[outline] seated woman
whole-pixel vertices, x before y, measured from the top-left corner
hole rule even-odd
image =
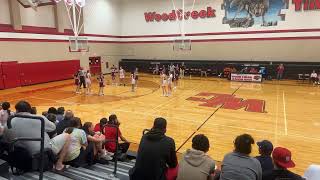
[[[65,159],[66,164],[73,165],[71,166],[79,167],[83,165],[84,163],[88,162],[88,158],[87,160],[88,155],[91,151],[91,149],[87,149],[88,143],[86,134],[81,128],[81,119],[77,117],[75,117],[70,120],[70,126],[64,131],[69,134],[70,134],[71,138],[71,142],[66,156]],[[92,162],[93,160],[90,159]]]
[[[121,153],[126,153],[129,148],[130,144],[122,135],[122,134],[119,128],[120,124],[120,123],[117,118],[117,116],[113,114],[114,115],[110,115],[109,118],[108,125],[112,125],[117,127],[118,131],[118,137],[116,137],[116,128],[108,126],[105,127],[105,138],[106,140],[105,149],[110,152],[114,153],[116,150],[116,142],[111,142],[109,141],[114,141],[118,138],[120,138],[123,142],[124,143],[119,143],[118,150],[119,151],[121,151]]]
[[[86,122],[83,126],[83,130],[86,132],[87,138],[89,144],[92,143],[94,144],[93,148],[94,154],[95,159],[99,161],[100,163],[100,159],[103,159],[108,161],[113,159],[108,155],[108,154],[104,148],[103,150],[103,144],[105,141],[105,136],[99,132],[94,132],[94,128],[92,123],[90,122]]]
[[[100,123],[96,124],[94,128],[94,132],[101,132],[99,133],[104,134],[103,128],[105,124],[106,125],[108,123],[108,119],[106,118],[102,118],[100,121]]]

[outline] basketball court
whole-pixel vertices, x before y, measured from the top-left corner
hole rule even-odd
[[[211,146],[209,153],[215,160],[221,161],[226,152],[232,151],[234,138],[238,135],[244,133],[249,133],[258,141],[264,139],[269,139],[277,146],[284,146],[292,150],[294,160],[298,162],[295,171],[302,173],[310,163],[315,163],[320,161],[317,155],[320,151],[319,147],[320,143],[318,127],[320,126],[320,122],[316,120],[320,114],[315,106],[320,100],[319,96],[320,88],[302,85],[294,81],[270,82],[259,84],[232,82],[223,79],[213,78],[202,79],[196,78],[181,80],[178,88],[171,97],[162,97],[158,76],[142,75],[137,92],[132,93],[128,87],[107,86],[105,90],[105,97],[95,95],[91,96],[79,95],[74,95],[74,86],[70,80],[1,91],[1,101],[8,100],[13,104],[21,99],[25,99],[38,108],[38,112],[46,111],[51,106],[57,107],[62,106],[75,112],[84,122],[88,121],[98,123],[100,118],[108,116],[113,113],[117,114],[121,123],[121,128],[124,135],[130,142],[138,144],[144,129],[152,127],[153,119],[157,117],[165,117],[168,121],[168,135],[174,138],[179,153],[183,153],[186,149],[191,147],[192,135],[201,133],[206,134],[210,140]],[[215,107],[198,106],[204,102],[200,102],[187,100],[203,92],[227,95],[233,95],[238,98],[264,100],[263,112],[249,112],[242,108],[236,110],[223,108],[223,103]],[[98,84],[94,82],[94,91],[97,91]],[[258,154],[256,147],[253,154]]]
[[[233,142],[236,136],[245,133],[252,135],[256,142],[265,139],[272,141],[275,146],[285,147],[291,150],[297,166],[292,170],[302,175],[309,164],[320,164],[320,113],[319,109],[320,99],[320,87],[306,83],[302,83],[291,77],[283,81],[271,80],[257,83],[231,81],[216,75],[204,78],[189,75],[179,81],[178,86],[169,97],[162,97],[160,76],[142,70],[139,77],[139,83],[135,92],[131,92],[129,73],[136,64],[122,64],[126,68],[126,86],[112,86],[110,75],[112,64],[118,68],[125,59],[147,62],[152,66],[168,61],[176,63],[188,62],[202,66],[201,62],[210,61],[220,63],[261,66],[267,63],[271,66],[281,63],[288,63],[288,72],[294,75],[310,73],[310,69],[319,67],[319,58],[318,51],[320,35],[318,19],[319,12],[313,11],[307,15],[309,8],[298,14],[297,5],[283,0],[283,4],[270,0],[271,11],[276,11],[276,19],[270,13],[261,20],[256,17],[246,17],[245,12],[237,12],[236,6],[231,8],[228,0],[213,1],[185,0],[171,0],[151,3],[144,0],[139,0],[136,4],[131,0],[124,0],[119,3],[112,0],[89,0],[85,1],[43,0],[39,1],[19,0],[5,1],[3,7],[9,7],[11,17],[3,11],[3,17],[0,21],[0,56],[5,57],[0,62],[0,67],[7,68],[6,62],[13,60],[17,65],[12,74],[19,74],[13,79],[0,79],[0,102],[8,101],[13,105],[23,99],[36,106],[39,114],[53,106],[72,110],[84,122],[98,123],[100,119],[114,113],[119,117],[122,133],[133,145],[132,150],[136,151],[144,129],[151,128],[155,117],[163,117],[168,121],[167,134],[175,140],[177,152],[181,154],[191,147],[191,140],[194,135],[202,133],[209,138],[211,147],[208,153],[214,160],[221,161],[226,153],[233,151]],[[93,75],[92,95],[76,94],[72,75],[80,66],[96,75],[101,73],[106,75],[106,85],[103,96],[97,96],[99,84]],[[64,65],[54,63],[61,60],[74,63],[63,70]],[[59,74],[60,69],[64,74],[57,78],[50,78],[46,73]],[[14,85],[5,87],[6,82],[18,82]],[[257,146],[254,146],[253,156],[258,154]],[[35,63],[51,63],[40,67]],[[29,62],[29,66],[18,65]],[[7,75],[3,69],[0,75]],[[295,23],[298,16],[299,24]],[[302,68],[308,66],[308,71]],[[267,22],[268,17],[272,19]]]

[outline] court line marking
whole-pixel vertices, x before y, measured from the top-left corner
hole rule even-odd
[[[192,136],[202,128],[209,120],[219,109],[222,109],[220,108],[224,105],[220,105],[205,121],[195,130],[197,131],[195,131],[182,143],[176,151],[178,151],[190,140]],[[235,90],[234,91],[232,94],[233,95],[240,89],[243,84],[239,84],[241,85]]]
[[[283,90],[283,106],[284,120],[285,135],[288,135],[288,132],[287,123],[288,125],[287,120],[286,105],[285,98],[285,93]]]
[[[275,145],[279,144],[278,143],[278,135],[277,137],[278,129],[278,120],[279,116],[278,118],[279,114],[279,88],[277,85],[277,91],[276,98],[277,96],[276,100],[277,99],[276,107],[276,111],[275,126],[275,133],[274,131],[275,139]]]

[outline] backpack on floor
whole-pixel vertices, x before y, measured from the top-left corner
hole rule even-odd
[[[28,151],[28,150],[22,147],[16,146],[15,146],[13,150],[14,151],[9,151],[8,156],[8,161],[11,168],[13,174],[16,175],[21,175],[24,173],[34,171],[38,171],[40,168],[40,161],[39,163],[40,157],[40,153],[36,154],[32,156]],[[56,158],[51,149],[46,149],[44,150],[43,163],[43,170],[45,171],[52,170],[53,166],[56,161]]]

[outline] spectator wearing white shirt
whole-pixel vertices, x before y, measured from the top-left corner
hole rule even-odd
[[[320,165],[316,165],[312,164],[312,166],[311,164],[305,172],[303,177],[307,179],[308,180],[319,180],[320,178]]]

